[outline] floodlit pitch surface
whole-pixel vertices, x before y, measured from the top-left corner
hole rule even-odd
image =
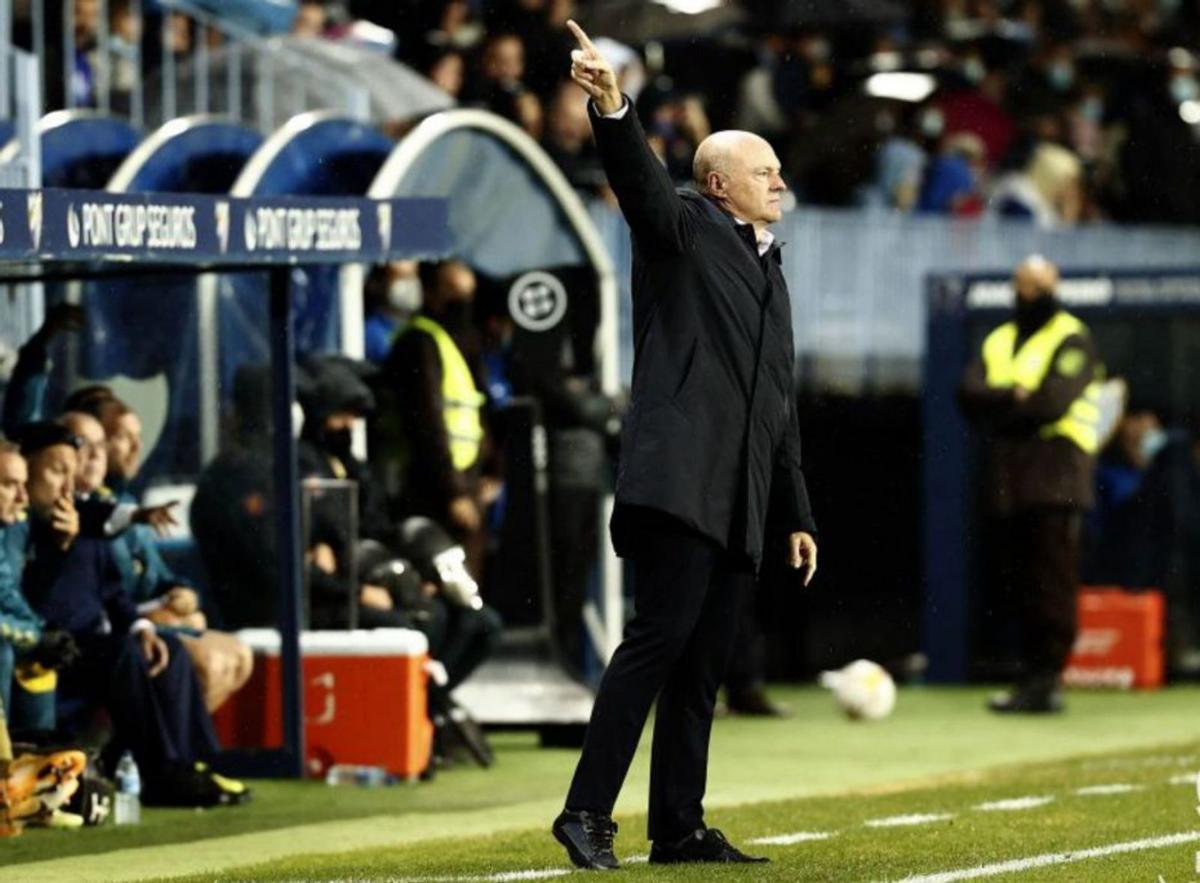
[[[910,689],[902,691],[896,715],[882,723],[854,724],[837,718],[828,695],[816,689],[777,691],[795,714],[782,721],[719,720],[714,731],[709,821],[747,849],[772,857],[772,864],[743,868],[662,868],[645,865],[644,808],[647,755],[639,754],[618,813],[618,855],[630,860],[625,877],[708,880],[715,874],[739,879],[930,883],[970,880],[1175,883],[1200,879],[1200,799],[1195,782],[1200,766],[1200,688],[1176,688],[1149,695],[1071,693],[1069,714],[1054,718],[994,718],[982,711],[983,690]],[[499,736],[499,763],[493,770],[453,769],[426,785],[364,791],[298,783],[259,783],[257,801],[240,809],[212,811],[151,811],[140,830],[110,828],[73,833],[32,831],[0,845],[0,881],[163,879],[277,881],[557,879],[571,872],[561,851],[546,833],[574,762],[572,752],[538,750],[529,735]]]

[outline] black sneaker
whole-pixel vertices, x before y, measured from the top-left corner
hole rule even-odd
[[[565,847],[571,860],[579,868],[599,870],[610,870],[619,868],[619,863],[613,852],[613,839],[619,828],[610,815],[583,811],[575,812],[564,810],[553,823],[552,832],[557,840]]]
[[[1008,692],[996,694],[989,698],[987,706],[992,712],[1004,714],[1056,714],[1065,711],[1062,689],[1056,683],[1030,682],[1018,686]]]
[[[789,717],[789,712],[772,702],[761,687],[752,687],[744,690],[729,690],[727,701],[728,712],[733,715],[755,717],[776,717],[780,718]]]
[[[181,763],[170,766],[148,783],[143,798],[143,803],[150,806],[173,807],[205,807],[238,805],[251,800],[252,792],[244,783],[215,773],[203,762],[195,762],[189,764]]]
[[[461,707],[453,705],[447,712],[433,714],[432,721],[435,731],[434,751],[440,766],[449,767],[461,762],[471,761],[486,769],[494,763],[494,755],[482,726]]]
[[[770,860],[765,857],[753,857],[745,854],[732,845],[718,829],[708,828],[698,830],[677,843],[653,842],[648,862],[655,864],[698,863],[765,863]]]

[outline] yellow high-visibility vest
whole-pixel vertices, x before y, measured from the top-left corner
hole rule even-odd
[[[1072,335],[1089,334],[1086,326],[1077,318],[1064,311],[1060,311],[1016,350],[1018,328],[1014,321],[1007,322],[991,332],[983,344],[983,355],[987,384],[994,388],[1021,387],[1032,392],[1039,388],[1050,371],[1055,355],[1063,342]],[[1082,394],[1076,398],[1062,417],[1040,428],[1041,438],[1063,437],[1072,442],[1087,454],[1095,455],[1100,447],[1099,428],[1101,414],[1098,403],[1102,387],[1101,378],[1095,375]]]
[[[442,368],[442,392],[444,407],[444,418],[453,466],[458,471],[466,471],[478,460],[483,437],[483,429],[480,412],[486,400],[475,384],[475,380],[463,355],[449,334],[439,324],[425,316],[417,316],[410,321],[409,328],[425,332],[433,339],[437,347]]]

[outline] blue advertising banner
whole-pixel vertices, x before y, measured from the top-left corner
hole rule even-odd
[[[36,248],[30,231],[37,229],[40,233],[41,225],[42,202],[40,191],[0,190],[0,260],[10,258],[22,259],[30,256]]]
[[[91,260],[114,258],[155,263],[222,264],[257,263],[323,264],[352,262],[377,263],[385,260],[440,255],[450,250],[450,236],[444,199],[373,200],[358,198],[277,197],[239,199],[197,194],[110,194],[102,191],[49,189],[42,191],[0,190],[0,259]]]

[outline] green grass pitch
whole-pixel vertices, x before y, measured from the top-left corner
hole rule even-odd
[[[719,876],[753,880],[945,883],[961,879],[1173,883],[1199,881],[1200,813],[1195,778],[1200,769],[1200,688],[1175,688],[1148,694],[1071,693],[1069,714],[1052,718],[995,718],[982,710],[982,689],[903,689],[895,715],[881,723],[855,724],[838,717],[823,690],[796,688],[775,691],[794,713],[786,720],[720,719],[714,727],[707,820],[747,849],[771,857],[772,864],[747,868],[663,868],[644,865],[647,751],[639,753],[618,807],[618,855],[631,860],[621,875],[679,881]],[[574,760],[573,751],[538,749],[531,734],[497,735],[498,763],[492,770],[452,769],[430,783],[373,790],[327,787],[319,783],[259,782],[251,806],[213,811],[148,811],[138,829],[108,827],[77,832],[27,831],[24,837],[0,843],[0,882],[152,880],[326,881],[556,879],[570,867],[546,830],[561,801]]]

